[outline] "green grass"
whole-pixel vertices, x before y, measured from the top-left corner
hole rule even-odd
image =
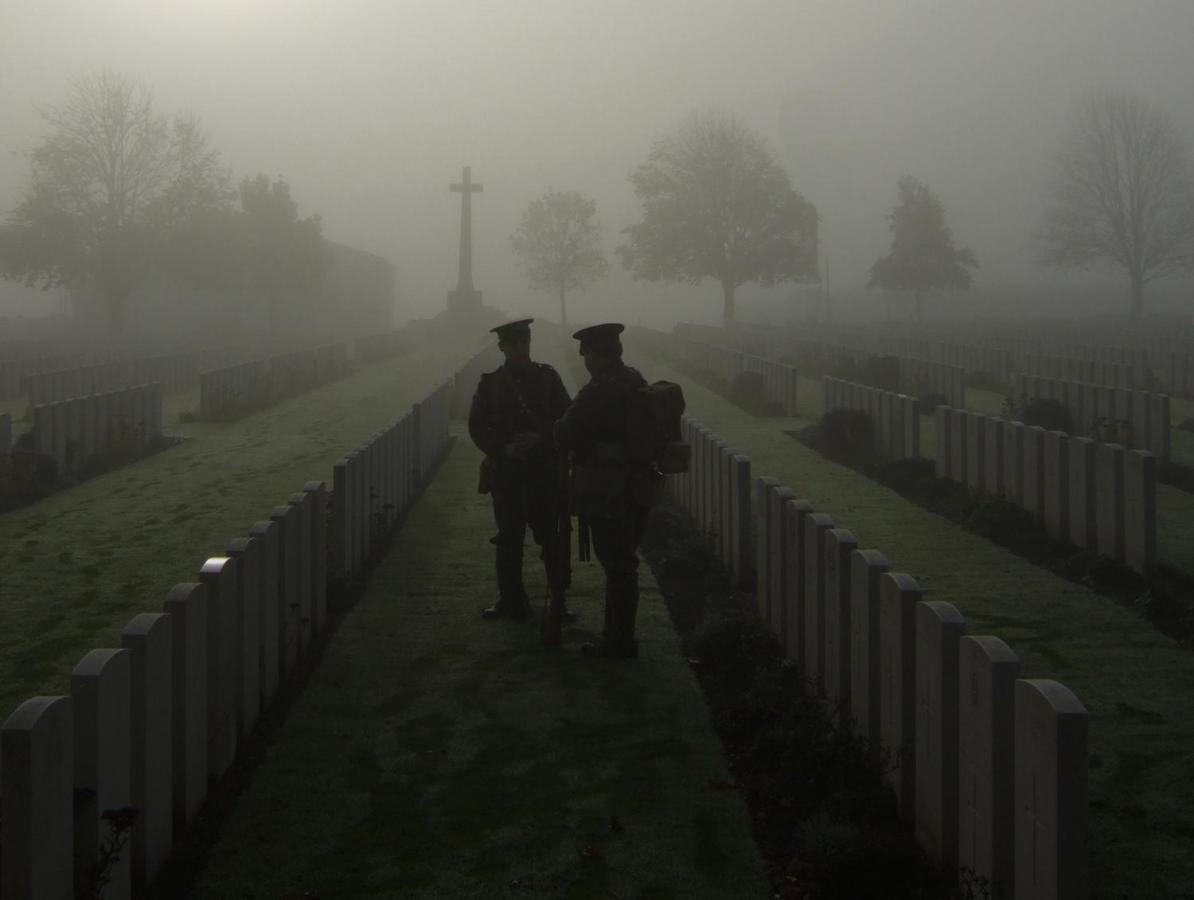
[[[1024,676],[1055,678],[1073,689],[1090,711],[1091,895],[1107,898],[1184,896],[1194,881],[1194,857],[1188,851],[1194,832],[1194,772],[1188,764],[1194,729],[1194,656],[1155,631],[1145,620],[1107,598],[1051,574],[917,506],[854,471],[832,463],[783,433],[806,424],[800,420],[755,418],[674,371],[643,362],[647,378],[669,378],[683,384],[690,414],[752,457],[752,475],[773,475],[856,535],[862,547],[877,547],[890,559],[893,569],[913,574],[931,598],[953,602],[967,618],[970,634],[995,634],[1006,640],[1021,657]]]
[[[310,480],[330,480],[334,461],[398,417],[473,351],[475,342],[442,338],[430,341],[406,357],[366,367],[347,379],[326,385],[233,424],[179,423],[178,412],[197,406],[197,393],[172,395],[167,402],[166,432],[188,438],[183,444],[62,491],[38,503],[0,516],[0,713],[6,714],[31,695],[69,693],[69,673],[82,654],[95,647],[119,646],[121,629],[135,613],[160,610],[167,590],[177,582],[194,580],[205,558],[222,553],[230,539],[241,535]]]
[[[602,578],[597,563],[575,564],[570,606],[580,615],[557,652],[539,646],[537,623],[484,622],[477,612],[495,596],[490,499],[474,493],[479,454],[462,436],[374,574],[367,592],[334,632],[316,672],[275,736],[267,756],[224,827],[193,897],[276,897],[280,896],[454,898],[764,898],[769,890],[740,795],[709,786],[727,778],[725,759],[694,677],[681,655],[665,607],[644,565],[638,626],[640,658],[632,663],[585,659],[578,643],[595,638],[602,618]],[[528,592],[542,598],[545,579],[530,541],[525,560]]]

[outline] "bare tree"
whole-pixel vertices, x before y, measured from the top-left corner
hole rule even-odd
[[[64,102],[41,111],[50,133],[31,154],[31,178],[22,203],[10,214],[0,254],[0,272],[29,284],[92,290],[104,301],[111,324],[122,322],[125,299],[148,269],[165,258],[163,242],[193,214],[227,205],[231,198],[229,179],[193,115],[170,119],[156,112],[149,89],[114,72],[104,71],[74,79]]]
[[[1089,95],[1079,108],[1071,135],[1057,159],[1056,170],[1048,186],[1048,204],[1039,260],[1048,265],[1082,268],[1104,260],[1122,269],[1129,277],[1132,317],[1138,317],[1142,311],[1144,288],[1148,283],[1194,265],[1194,188],[1185,141],[1170,118],[1144,101],[1117,93],[1101,92]]]
[[[814,206],[793,189],[787,175],[761,138],[733,115],[711,112],[691,115],[676,131],[656,142],[647,159],[629,177],[643,206],[642,221],[622,230],[627,239],[616,250],[624,266],[635,279],[698,282],[708,277],[717,280],[723,288],[723,322],[729,326],[735,319],[735,289],[748,281],[770,286],[780,282],[816,280],[817,271],[818,214]]]
[[[582,289],[591,282],[607,273],[609,265],[600,248],[601,227],[595,218],[596,202],[574,191],[558,192],[550,188],[548,192],[530,202],[511,240],[512,247],[519,258],[524,276],[533,287],[558,291],[562,324],[567,324],[565,297],[567,289]]]

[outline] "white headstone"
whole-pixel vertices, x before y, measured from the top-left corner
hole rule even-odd
[[[851,572],[850,577],[850,709],[855,726],[862,736],[871,740],[877,749],[881,737],[879,704],[880,690],[879,626],[880,576],[889,570],[889,564],[881,552],[874,549],[860,549],[853,552],[850,557]]]
[[[74,786],[76,791],[75,830],[75,854],[77,867],[84,872],[91,871],[99,858],[101,848],[111,835],[111,828],[103,813],[131,805],[130,769],[131,739],[131,663],[129,651],[122,649],[97,649],[87,653],[73,669],[71,675],[71,694],[74,706]],[[130,889],[130,862],[128,853],[116,857],[109,870],[105,897],[128,897]]]
[[[143,613],[134,617],[122,630],[122,646],[131,652],[131,763],[130,792],[133,806],[140,810],[132,831],[131,879],[134,893],[151,883],[170,853],[173,840],[173,822],[172,641],[170,616],[165,613]]]
[[[208,684],[207,661],[207,638],[208,616],[206,588],[201,583],[182,583],[174,586],[167,595],[163,609],[171,616],[173,670],[172,679],[173,814],[176,832],[181,833],[189,827],[207,794],[207,692]]]
[[[1087,710],[1069,689],[1054,680],[1020,679],[1015,682],[1015,755],[1014,896],[1019,900],[1058,900],[1088,897],[1087,798]]]
[[[279,641],[279,527],[274,521],[258,521],[249,530],[249,534],[261,543],[260,555],[258,596],[259,600],[259,619],[258,632],[261,648],[259,660],[259,679],[261,690],[261,707],[266,708],[277,690],[280,674]]]
[[[233,761],[237,748],[237,678],[239,645],[238,624],[238,580],[236,560],[226,557],[212,557],[205,562],[200,571],[200,581],[206,588],[208,616],[207,641],[207,696],[208,706],[207,729],[208,747],[207,756],[209,781],[214,782],[221,778]]]
[[[1124,486],[1124,557],[1127,564],[1140,573],[1149,575],[1155,566],[1157,549],[1156,482],[1157,478],[1156,456],[1149,451],[1132,450],[1125,453]]]
[[[1119,444],[1098,443],[1095,449],[1095,508],[1097,547],[1098,552],[1119,561],[1124,558],[1124,450]]]
[[[1020,673],[1019,660],[1005,642],[994,636],[964,636],[960,639],[958,678],[959,693],[959,866],[968,869],[991,886],[993,897],[1008,896],[1012,880],[1014,801],[1013,763],[1014,759],[1014,684]]]
[[[0,734],[0,755],[4,762],[0,775],[0,847],[3,851],[2,888],[5,898],[69,898],[73,896],[73,732],[72,699],[64,696],[54,697],[35,697],[23,702],[4,722]]]
[[[784,503],[785,514],[784,519],[785,539],[790,555],[785,574],[787,582],[787,612],[783,640],[789,658],[803,664],[805,650],[806,600],[804,537],[808,521],[813,512],[812,504],[802,499],[789,499]]]
[[[916,649],[915,612],[922,593],[914,578],[907,574],[889,572],[880,576],[879,625],[879,655],[880,677],[879,696],[881,741],[891,754],[891,766],[885,777],[895,793],[901,816],[910,822],[914,811],[916,778],[915,755],[916,727]]]
[[[826,532],[824,538],[824,588],[825,602],[824,685],[827,702],[838,709],[840,722],[844,725],[850,720],[849,706],[851,665],[850,661],[851,555],[857,548],[857,541],[851,531],[834,527]]]
[[[243,740],[255,727],[261,708],[261,666],[262,644],[260,628],[261,622],[260,570],[262,566],[262,542],[252,536],[230,540],[227,554],[235,560],[238,580],[237,631],[238,639],[236,676],[238,740]]]
[[[804,649],[802,654],[803,668],[806,678],[816,690],[823,690],[825,662],[825,612],[826,598],[824,582],[825,566],[825,534],[834,527],[834,520],[826,514],[814,513],[805,518],[802,539],[802,551],[804,586],[803,598],[804,614]]]
[[[958,732],[959,685],[958,678],[959,644],[965,625],[964,617],[953,605],[943,601],[924,601],[916,605],[916,690],[917,698],[915,806],[914,818],[917,838],[933,859],[952,869],[957,866],[959,789]]]

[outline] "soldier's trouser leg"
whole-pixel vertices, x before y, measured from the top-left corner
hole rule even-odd
[[[521,611],[530,605],[523,585],[522,568],[522,556],[527,524],[525,491],[516,486],[505,486],[492,492],[495,521],[499,530],[496,539],[496,566],[499,594],[499,606],[510,611]]]
[[[634,636],[639,594],[637,576],[638,566],[637,549],[646,515],[636,510],[628,516],[616,519],[593,519],[590,524],[594,551],[605,572],[606,580],[605,646],[612,652],[629,655],[635,652]]]

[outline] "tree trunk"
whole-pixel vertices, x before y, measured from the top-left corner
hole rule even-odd
[[[561,325],[567,325],[565,298],[565,288],[562,282],[559,289],[559,296],[561,320]]]
[[[1144,284],[1143,277],[1137,273],[1131,273],[1131,304],[1130,313],[1131,317],[1134,321],[1138,321],[1142,317]]]
[[[918,323],[923,323],[924,316],[923,315],[923,295],[921,290],[915,291],[916,313],[916,318]]]
[[[723,293],[723,325],[728,328],[733,325],[735,317],[735,293],[736,285],[728,281],[722,281]]]

